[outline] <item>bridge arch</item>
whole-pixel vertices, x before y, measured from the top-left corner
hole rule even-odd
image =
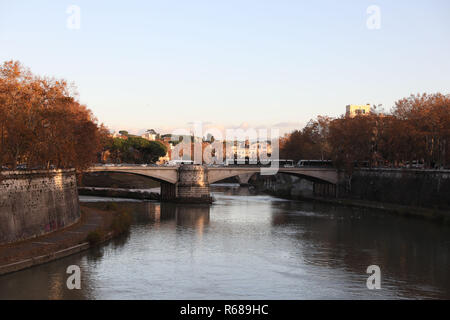
[[[85,171],[88,173],[121,173],[132,174],[148,178],[150,178],[159,182],[169,183],[172,184],[176,184],[178,180],[178,176],[176,168],[159,168],[151,170],[147,170],[149,169],[145,167],[128,168],[130,167],[110,167],[112,168],[104,167],[94,167]]]
[[[327,183],[335,185],[339,184],[339,174],[337,170],[333,169],[321,169],[307,168],[303,169],[299,168],[281,168],[278,173],[288,174],[291,175],[303,178],[310,180],[314,182]]]
[[[338,172],[333,169],[326,170],[322,169],[306,168],[279,168],[276,174],[280,173],[293,175],[317,182],[324,182],[336,185],[338,182]],[[214,168],[210,168],[208,171],[208,179],[210,184],[232,177],[244,175],[248,175],[248,178],[253,175],[261,172],[259,168],[222,168],[218,169]]]

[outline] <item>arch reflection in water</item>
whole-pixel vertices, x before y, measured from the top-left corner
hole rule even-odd
[[[193,228],[198,229],[202,229],[209,224],[210,218],[210,206],[202,204],[185,204],[163,203],[151,202],[135,203],[132,202],[128,203],[116,203],[119,210],[127,210],[133,212],[134,225],[147,225],[150,223],[153,227],[157,227],[162,224],[174,223],[177,226]]]

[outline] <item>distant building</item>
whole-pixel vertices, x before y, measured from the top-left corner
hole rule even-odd
[[[141,135],[141,137],[147,140],[152,141],[158,140],[160,139],[160,135],[153,129],[150,129],[145,132],[145,133]]]
[[[352,118],[359,115],[366,115],[370,114],[371,110],[371,105],[369,104],[365,104],[367,105],[347,105],[346,108],[346,116]]]
[[[272,152],[272,148],[270,142],[251,142],[247,141],[243,142],[238,142],[231,147],[231,152],[235,158],[241,158],[260,159],[262,155],[265,157],[269,156],[270,158]]]
[[[157,137],[157,134],[149,133],[148,132],[146,133],[141,135],[141,137],[147,140],[151,141],[155,141]]]

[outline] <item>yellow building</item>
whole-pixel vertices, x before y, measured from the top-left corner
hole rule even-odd
[[[370,114],[371,110],[371,105],[369,104],[365,104],[367,105],[347,105],[346,108],[346,116],[352,117],[352,118],[358,115],[366,115]]]

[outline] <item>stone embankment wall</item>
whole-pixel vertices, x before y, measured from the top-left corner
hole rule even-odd
[[[55,231],[75,223],[80,219],[80,211],[75,170],[38,170],[34,171],[0,171],[0,244],[14,242],[31,238]]]
[[[318,198],[335,198],[336,194],[339,198],[370,201],[416,207],[432,208],[448,210],[450,206],[450,171],[399,169],[357,169],[353,174],[351,178],[344,181],[337,188],[324,182],[310,181],[306,178],[301,178],[284,174],[279,174],[269,177],[255,175],[249,182],[260,190],[281,197],[293,199]]]
[[[353,199],[375,201],[379,202],[421,207],[437,208],[446,209],[450,208],[450,171],[422,170],[372,169],[361,169],[354,172],[351,179],[348,197]]]

